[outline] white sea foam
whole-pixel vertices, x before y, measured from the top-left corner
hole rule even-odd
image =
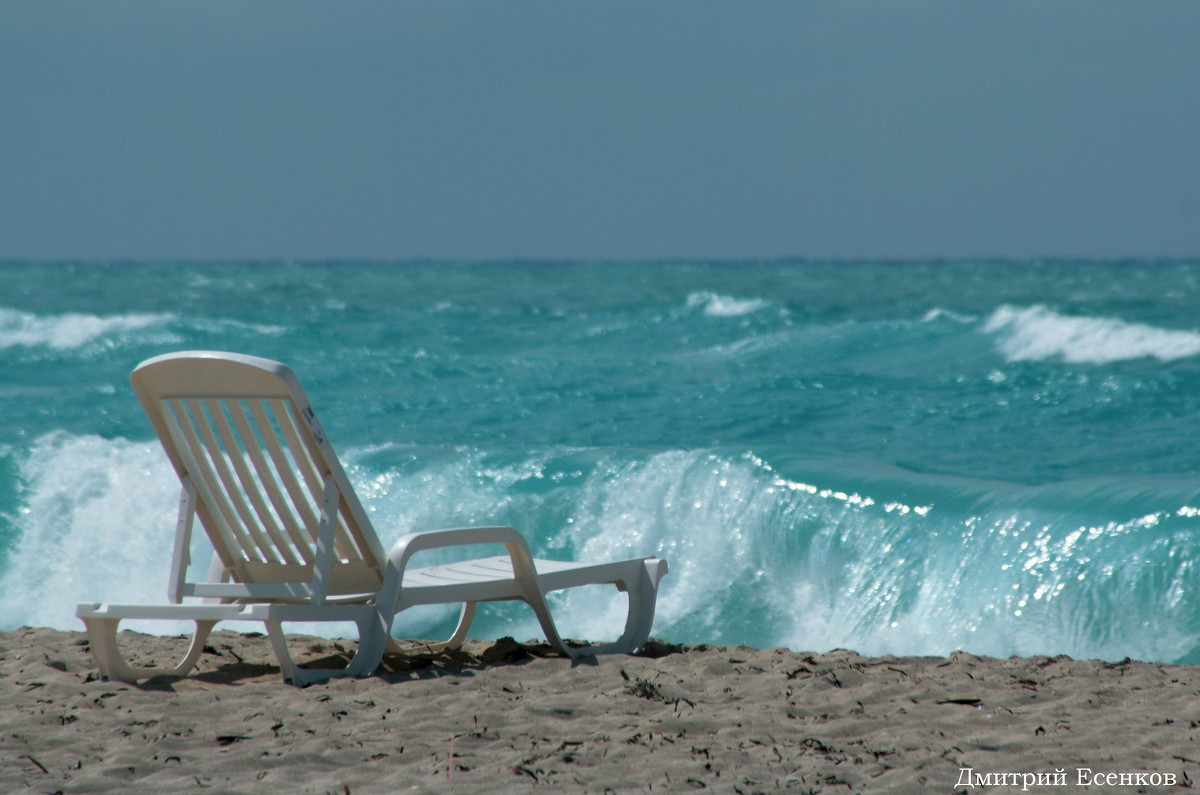
[[[1022,307],[1002,306],[993,312],[981,329],[996,335],[998,348],[1009,361],[1060,359],[1066,362],[1099,364],[1143,358],[1154,358],[1165,362],[1200,354],[1200,332],[1164,329],[1110,318],[1076,317],[1062,315],[1042,306]]]
[[[20,471],[24,497],[16,521],[20,535],[0,577],[0,626],[7,628],[19,625],[47,626],[63,629],[82,629],[73,612],[78,601],[162,602],[165,596],[178,486],[157,442],[139,443],[57,433],[38,439]],[[182,627],[161,624],[154,628],[161,632],[182,631]]]
[[[265,335],[279,335],[287,332],[289,327],[280,325],[251,323],[227,319],[194,319],[189,319],[189,324],[201,331],[209,333],[251,333]]]
[[[975,322],[978,318],[974,316],[960,313],[947,309],[938,307],[928,311],[922,318],[922,323],[930,323],[944,318],[954,322],[963,324]]]
[[[0,308],[0,350],[18,346],[31,347],[46,347],[60,351],[78,349],[100,338],[156,326],[163,326],[176,318],[171,314],[137,313],[102,317],[88,314],[71,313],[59,315],[41,316],[16,310]]]
[[[693,309],[700,308],[705,315],[712,317],[735,317],[747,315],[761,310],[769,306],[769,302],[761,299],[742,299],[720,295],[710,292],[698,292],[688,295],[686,307]]]

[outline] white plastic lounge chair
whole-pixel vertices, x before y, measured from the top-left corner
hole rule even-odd
[[[523,537],[510,527],[448,529],[404,535],[386,555],[294,373],[279,362],[231,353],[196,351],[164,355],[142,362],[133,373],[131,381],[182,484],[166,604],[80,603],[76,611],[87,627],[91,648],[103,676],[129,682],[157,675],[183,676],[193,668],[214,625],[226,619],[264,622],[285,679],[299,685],[336,676],[367,676],[375,671],[389,645],[394,614],[413,605],[463,603],[459,625],[444,647],[457,647],[466,637],[478,602],[519,599],[531,605],[550,644],[566,654],[630,653],[643,644],[651,630],[659,580],[668,572],[665,560],[649,557],[604,564],[534,560]],[[545,599],[545,592],[589,584],[611,584],[628,593],[629,607],[623,634],[614,642],[573,652],[559,636]],[[123,619],[193,620],[197,628],[186,656],[173,668],[130,667],[118,649],[117,629]],[[335,670],[301,669],[290,658],[280,622],[353,621],[358,625],[359,649],[347,668]],[[469,544],[503,544],[506,555],[410,570],[410,557],[423,550]],[[214,554],[207,581],[188,581],[189,553],[194,517],[212,541]]]

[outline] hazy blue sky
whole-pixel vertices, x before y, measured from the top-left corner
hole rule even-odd
[[[940,0],[741,2],[596,2],[213,0],[0,0],[0,258],[587,258],[1200,256],[1200,1]]]

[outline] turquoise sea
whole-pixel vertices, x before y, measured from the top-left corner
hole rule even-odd
[[[778,262],[721,263],[0,263],[0,629],[24,624],[79,629],[73,606],[80,600],[158,601],[164,593],[178,487],[127,383],[138,361],[174,349],[224,349],[280,359],[296,370],[386,543],[413,529],[504,523],[521,529],[543,557],[661,555],[670,561],[654,633],[668,640],[900,654],[1042,654],[1200,662],[1200,262]],[[586,593],[557,600],[562,630],[572,637],[602,637],[618,620],[607,604]],[[537,623],[522,605],[486,610],[476,635],[534,637]],[[452,610],[429,609],[398,622],[400,633],[428,637],[450,630]]]

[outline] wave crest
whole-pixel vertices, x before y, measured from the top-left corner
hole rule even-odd
[[[738,317],[748,315],[766,308],[770,304],[764,299],[741,299],[717,294],[710,292],[697,292],[689,295],[686,304],[689,309],[700,308],[705,315],[711,317]]]
[[[1073,317],[1059,314],[1043,306],[1025,308],[1002,306],[994,311],[983,326],[983,331],[998,335],[998,347],[1008,361],[1045,360],[1057,358],[1069,363],[1104,364],[1118,361],[1151,358],[1166,362],[1200,354],[1200,332],[1171,330],[1109,318]]]
[[[103,317],[89,314],[71,313],[60,315],[42,316],[11,309],[0,309],[0,350],[15,347],[46,347],[58,351],[79,349],[98,339],[131,331],[136,331],[159,325],[164,325],[176,318],[172,314],[136,313]]]

